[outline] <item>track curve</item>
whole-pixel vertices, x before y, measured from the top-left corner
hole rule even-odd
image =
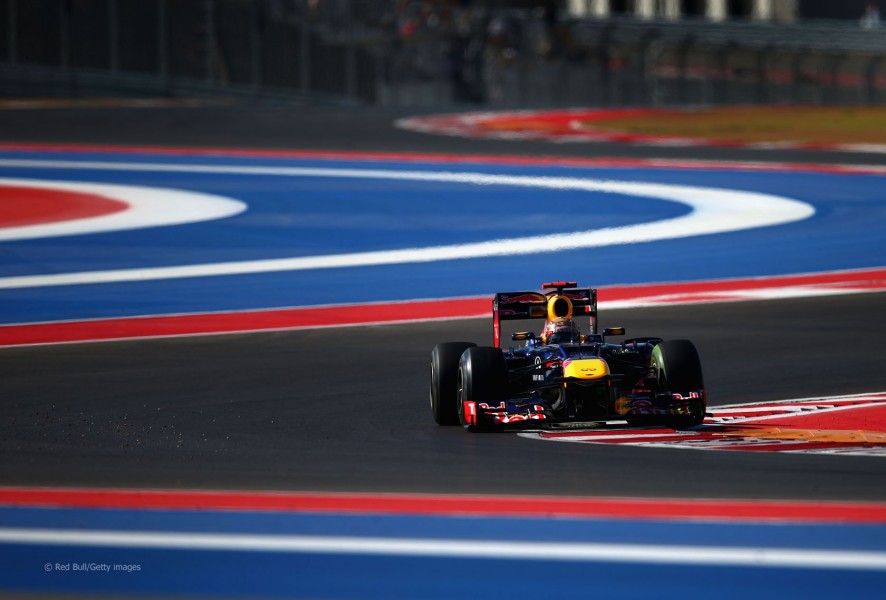
[[[185,487],[343,491],[831,499],[882,499],[886,494],[881,458],[708,452],[537,443],[512,434],[468,435],[460,429],[434,426],[426,398],[429,348],[437,340],[466,339],[488,344],[491,324],[484,319],[418,324],[388,325],[334,331],[320,330],[128,342],[64,345],[3,350],[3,390],[5,418],[0,437],[0,474],[9,485],[81,485],[172,488]],[[610,311],[600,316],[607,325],[622,324],[630,331],[694,339],[702,354],[712,405],[886,389],[881,328],[872,327],[883,304],[883,293],[818,299]]]
[[[427,403],[427,359],[433,343],[450,339],[489,340],[490,324],[484,319],[358,328],[3,349],[0,387],[5,415],[0,431],[0,476],[7,485],[71,485],[402,492],[883,500],[886,492],[880,458],[727,453],[535,443],[510,434],[479,436],[433,425]],[[624,325],[634,334],[692,338],[700,348],[713,405],[886,389],[883,293],[821,298],[603,312],[603,325]],[[394,114],[319,110],[212,108],[197,112],[190,109],[0,112],[0,127],[6,142],[173,144],[414,152],[493,153],[562,156],[639,156],[872,163],[882,158],[860,155],[715,149],[654,149],[609,145],[562,146],[439,138],[391,129]]]

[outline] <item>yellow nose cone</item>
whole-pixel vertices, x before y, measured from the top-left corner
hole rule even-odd
[[[564,377],[586,380],[600,379],[609,375],[609,369],[607,363],[601,359],[596,358],[594,359],[588,359],[574,360],[564,365]]]

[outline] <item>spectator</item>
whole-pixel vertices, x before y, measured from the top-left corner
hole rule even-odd
[[[867,4],[865,10],[860,20],[861,26],[864,29],[875,29],[879,28],[880,22],[880,10],[877,2],[870,0]]]

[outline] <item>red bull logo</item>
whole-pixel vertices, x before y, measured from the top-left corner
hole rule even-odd
[[[545,302],[545,298],[543,295],[534,293],[526,293],[528,294],[512,295],[514,296],[504,295],[500,295],[500,302],[505,303],[519,303],[524,304],[541,303]]]

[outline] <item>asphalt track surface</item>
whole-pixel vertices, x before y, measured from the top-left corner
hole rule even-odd
[[[428,357],[434,342],[461,339],[489,343],[492,325],[485,319],[356,328],[3,349],[0,364],[0,480],[7,485],[254,489],[341,491],[881,500],[886,498],[886,479],[881,458],[715,452],[541,443],[508,434],[474,435],[433,425],[427,400]],[[883,293],[821,298],[614,311],[601,314],[601,326],[624,325],[630,334],[693,339],[701,352],[712,405],[886,390]],[[392,114],[358,110],[216,107],[206,108],[0,111],[0,130],[3,142],[44,142],[560,156],[648,157],[883,164],[876,155],[597,145],[559,145],[441,138],[391,129]]]
[[[435,340],[489,340],[490,322],[480,319],[467,321],[192,338],[7,349],[3,351],[4,422],[0,443],[0,472],[6,484],[230,488],[350,491],[768,498],[883,499],[886,489],[881,458],[710,452],[556,444],[521,439],[512,434],[474,435],[433,425],[427,400],[428,350]],[[684,336],[694,339],[703,358],[712,403],[720,404],[885,389],[882,325],[883,294],[872,294],[825,299],[612,311],[603,317],[606,323],[667,338]]]

